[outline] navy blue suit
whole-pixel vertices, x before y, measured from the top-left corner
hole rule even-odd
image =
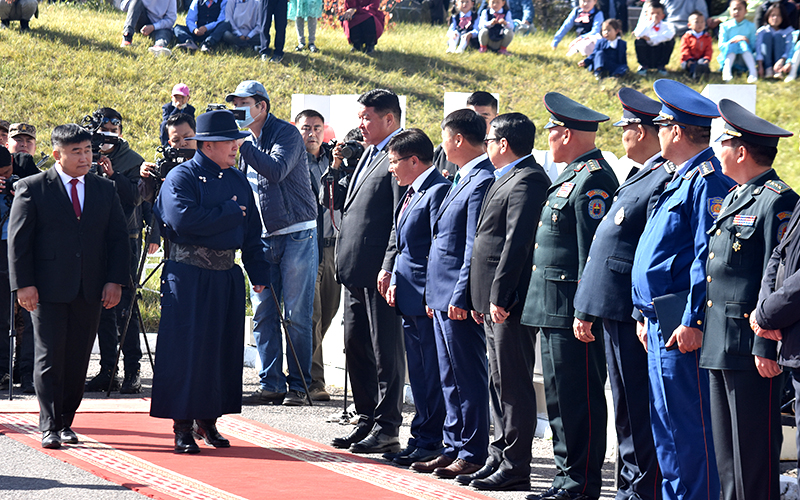
[[[647,355],[636,335],[634,321],[632,317],[631,270],[636,247],[648,217],[675,170],[675,166],[658,156],[619,187],[613,198],[613,206],[608,217],[599,224],[574,298],[575,316],[581,319],[594,322],[600,319],[603,325],[606,356],[615,412],[615,423],[622,467],[619,474],[618,499],[636,498],[651,499],[658,497],[660,483],[657,459],[650,425],[647,371]]]
[[[434,323],[441,382],[447,414],[444,425],[445,455],[475,464],[484,464],[487,455],[489,423],[488,412],[488,382],[485,335],[483,329],[469,317],[462,321],[450,320],[446,314],[450,305],[467,310],[471,308],[469,297],[468,280],[472,247],[483,198],[494,178],[492,163],[486,158],[475,166],[449,191],[442,204],[435,221],[427,275],[426,300],[428,306],[434,310]]]
[[[624,74],[628,71],[627,60],[627,44],[621,37],[618,38],[616,47],[612,47],[608,39],[602,38],[597,42],[593,51],[584,61],[585,67],[596,74],[598,74],[603,71],[607,72],[609,76],[619,76]]]
[[[434,167],[423,181],[421,186],[405,203],[408,191],[395,210],[395,230],[398,250],[392,275],[392,284],[395,288],[395,307],[402,316],[409,378],[416,409],[415,415],[411,423],[411,436],[409,445],[430,450],[442,448],[442,431],[445,415],[441,386],[439,380],[439,367],[432,319],[427,316],[424,303],[424,294],[429,251],[431,246],[432,230],[439,208],[451,185]]]

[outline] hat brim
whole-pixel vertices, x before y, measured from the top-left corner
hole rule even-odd
[[[238,93],[234,92],[235,93],[231,93],[226,96],[225,101],[229,103],[232,102],[235,97],[245,98],[254,96],[257,94],[253,93],[248,93],[242,92]]]
[[[193,137],[186,138],[186,140],[192,140],[206,142],[218,142],[236,140],[246,138],[251,134],[245,132],[241,132],[237,131],[237,132],[226,133],[222,135],[209,135],[199,134]]]
[[[24,133],[17,133],[11,134],[10,133],[9,138],[14,138],[20,136],[26,136],[30,137],[35,140],[36,140],[36,136],[32,135],[33,134],[26,133],[22,132]]]
[[[735,136],[725,133],[724,133],[718,137],[714,142],[720,142],[720,143],[724,141],[736,138]]]

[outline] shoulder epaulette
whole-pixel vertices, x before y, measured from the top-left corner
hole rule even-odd
[[[666,160],[663,164],[663,166],[668,173],[673,174],[676,170],[677,169],[676,165],[672,162],[668,160]]]
[[[591,159],[586,162],[589,172],[594,172],[603,170],[603,169],[599,162],[595,159]]]
[[[768,180],[763,186],[779,194],[783,194],[784,193],[792,190],[793,189],[784,182],[780,180]]]
[[[703,177],[707,176],[711,174],[715,171],[714,167],[712,163],[708,161],[705,161],[698,166],[698,169]]]

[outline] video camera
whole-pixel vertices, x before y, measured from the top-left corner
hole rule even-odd
[[[171,169],[180,164],[191,159],[195,154],[196,150],[187,148],[175,148],[171,146],[159,146],[156,151],[162,155],[156,161],[156,166],[151,170],[154,178],[159,185],[162,182]]]
[[[226,110],[231,111],[234,115],[235,120],[245,120],[246,118],[245,111],[238,109],[229,109],[226,105],[222,104],[217,104],[211,103],[207,105],[206,112],[217,110]]]
[[[107,132],[101,130],[102,125],[107,121],[111,121],[112,123],[116,120],[119,126],[119,120],[115,119],[110,120],[95,112],[94,114],[86,114],[79,125],[91,133],[92,163],[91,171],[98,175],[103,175],[98,163],[101,155],[101,146],[108,144],[118,144],[122,141],[117,135]]]

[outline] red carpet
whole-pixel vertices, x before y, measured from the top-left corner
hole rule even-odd
[[[80,437],[81,445],[65,445],[59,450],[45,450],[40,447],[41,434],[38,430],[38,413],[31,413],[30,402],[21,402],[16,405],[1,404],[0,424],[11,438],[94,474],[148,496],[160,499],[353,499],[426,499],[472,500],[488,498],[451,483],[416,474],[307,440],[237,416],[225,416],[218,421],[219,431],[231,441],[232,448],[216,450],[201,443],[201,453],[196,455],[177,455],[172,453],[173,437],[170,420],[152,418],[143,410],[150,405],[147,400],[87,400],[72,428]],[[98,412],[104,406],[108,411]]]

